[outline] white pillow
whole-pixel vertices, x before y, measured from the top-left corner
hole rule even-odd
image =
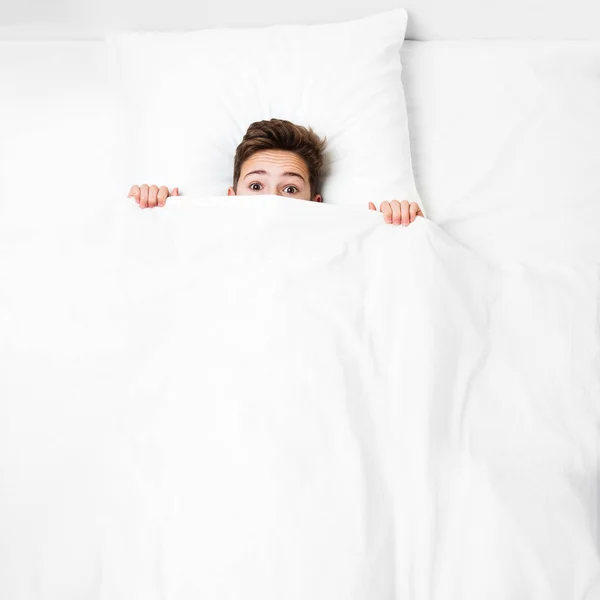
[[[395,198],[419,202],[412,170],[405,100],[401,77],[400,51],[406,30],[407,14],[403,8],[344,23],[315,25],[284,25],[250,29],[216,29],[188,32],[115,32],[105,38],[116,69],[116,95],[126,151],[120,161],[124,192],[133,184],[150,183],[179,188],[184,195],[224,195],[231,184],[235,150],[251,122],[279,117],[314,129],[317,134],[328,137],[327,174],[322,190],[325,203],[365,205]]]

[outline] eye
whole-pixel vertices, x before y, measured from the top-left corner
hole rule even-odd
[[[296,187],[292,185],[289,185],[284,188],[285,193],[286,192],[291,194],[296,193],[299,191]],[[291,190],[293,191],[288,191]]]
[[[262,185],[260,183],[254,182],[250,184],[249,188],[254,191],[259,191],[261,188],[262,190]]]

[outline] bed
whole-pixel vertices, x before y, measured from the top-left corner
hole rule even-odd
[[[406,40],[401,51],[414,176],[427,216],[404,228],[384,225],[380,214],[358,206],[323,205],[267,196],[249,203],[238,197],[192,194],[169,199],[166,208],[142,211],[125,197],[131,182],[113,167],[124,146],[108,105],[109,60],[104,41],[0,41],[1,96],[10,109],[1,113],[0,158],[0,597],[10,599],[229,599],[594,600],[600,596],[600,42],[591,40]]]

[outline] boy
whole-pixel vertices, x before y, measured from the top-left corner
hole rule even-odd
[[[282,119],[272,119],[255,122],[251,124],[236,150],[234,163],[233,184],[228,190],[228,195],[244,195],[267,194],[287,196],[317,202],[323,201],[320,191],[323,166],[323,153],[327,139],[321,139],[311,130]],[[418,204],[413,202],[393,200],[382,202],[380,208],[386,223],[407,226],[419,216],[424,216]],[[155,185],[132,186],[129,193],[142,208],[164,206],[167,197],[180,195],[177,186],[170,193],[166,186],[159,187]],[[369,210],[377,210],[374,203],[368,202]]]

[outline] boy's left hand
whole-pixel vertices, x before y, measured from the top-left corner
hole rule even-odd
[[[385,201],[381,203],[380,210],[384,215],[384,221],[389,224],[408,226],[411,223],[419,216],[424,217],[424,216],[418,204],[414,202],[410,203],[406,200],[401,201],[393,200],[391,202]],[[374,203],[369,202],[369,210],[377,210]]]

